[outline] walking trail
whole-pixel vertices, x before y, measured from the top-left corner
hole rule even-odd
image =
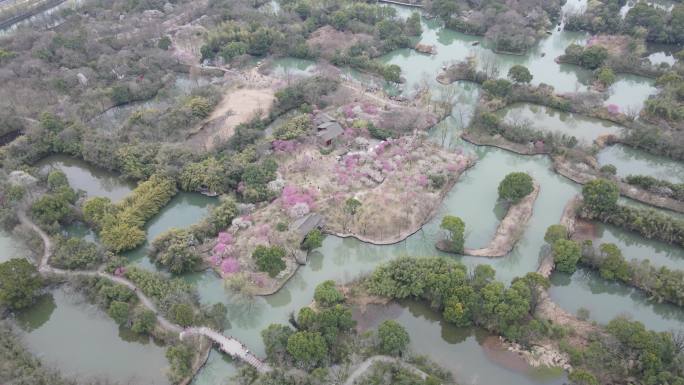
[[[39,263],[39,272],[44,275],[53,274],[72,276],[97,276],[125,286],[134,291],[143,305],[154,312],[158,323],[164,328],[178,334],[181,339],[186,335],[195,334],[203,335],[209,338],[220,346],[221,350],[235,358],[239,358],[261,372],[267,372],[272,369],[248,350],[245,345],[237,340],[205,327],[193,328],[184,328],[170,321],[160,314],[154,302],[137,288],[135,284],[127,279],[98,270],[73,271],[55,268],[49,265],[49,261],[53,248],[53,242],[47,234],[27,216],[24,210],[18,210],[17,216],[21,224],[35,231],[41,238],[44,245],[44,251]]]

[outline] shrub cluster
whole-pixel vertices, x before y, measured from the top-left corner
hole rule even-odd
[[[627,261],[618,247],[610,243],[601,244],[597,251],[593,246],[590,240],[583,243],[581,263],[598,270],[601,277],[605,279],[619,281],[642,290],[659,302],[665,301],[680,306],[684,306],[684,270],[673,270],[666,267],[656,267],[650,264],[649,260],[638,261],[638,260]]]
[[[530,318],[538,302],[538,289],[548,286],[548,281],[536,273],[531,273],[522,278],[515,279],[509,287],[494,279],[495,271],[489,265],[478,265],[471,274],[463,264],[436,257],[428,258],[417,258],[401,257],[375,269],[366,284],[370,293],[396,299],[414,298],[427,301],[435,308],[441,311],[446,320],[460,326],[477,325],[511,339],[525,341],[531,334],[535,333],[539,323],[530,324]]]
[[[119,203],[114,204],[107,198],[98,197],[92,198],[85,202],[83,209],[85,219],[98,229],[101,241],[107,249],[117,253],[135,248],[144,242],[145,238],[144,223],[160,211],[177,192],[175,181],[169,178],[155,175],[148,180],[139,184],[137,188]]]
[[[626,206],[618,205],[619,189],[614,182],[603,179],[596,179],[584,185],[582,193],[584,201],[582,208],[579,213],[583,218],[594,219],[636,232],[649,239],[656,239],[677,245],[684,246],[684,221],[676,219],[651,209],[643,209]]]
[[[650,176],[640,175],[629,175],[623,180],[628,184],[637,186],[663,196],[672,197],[672,198],[680,201],[684,201],[684,183],[680,183],[676,184],[665,180],[661,180]]]

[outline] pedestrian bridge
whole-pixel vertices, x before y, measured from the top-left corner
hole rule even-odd
[[[210,339],[219,346],[220,350],[234,358],[241,360],[252,366],[260,372],[268,372],[272,369],[266,363],[262,361],[247,349],[246,346],[236,339],[225,335],[210,328],[206,327],[191,327],[183,330],[180,334],[180,339],[187,335],[202,335]]]

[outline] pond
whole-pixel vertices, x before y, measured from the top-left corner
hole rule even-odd
[[[628,146],[616,144],[616,145],[607,146],[598,153],[597,160],[601,166],[611,164],[615,166],[617,170],[617,175],[624,178],[629,175],[645,175],[675,183],[684,183],[684,165],[674,160],[665,157],[653,155],[637,149]]]
[[[554,273],[551,278],[552,285],[549,291],[552,299],[565,310],[576,315],[580,307],[589,310],[589,319],[604,324],[618,316],[627,316],[633,320],[643,322],[648,329],[659,331],[681,330],[684,319],[684,309],[670,304],[650,301],[643,292],[616,282],[604,280],[594,271],[580,269],[571,276],[561,273]]]
[[[498,338],[481,329],[473,328],[460,328],[444,321],[439,313],[434,311],[424,304],[412,301],[406,301],[385,306],[370,306],[364,314],[356,314],[355,319],[366,328],[375,328],[383,321],[389,319],[395,320],[411,332],[410,350],[415,353],[429,356],[440,365],[453,373],[457,384],[495,384],[520,385],[532,383],[538,384],[559,385],[564,384],[566,378],[557,371],[546,369],[531,368],[514,353],[498,350]]]
[[[513,64],[527,65],[534,75],[533,84],[549,83],[560,92],[585,91],[591,80],[591,73],[575,66],[558,65],[553,60],[572,42],[584,43],[587,35],[554,30],[525,56],[495,54],[486,40],[443,29],[438,21],[422,19],[423,33],[419,42],[437,45],[437,55],[429,56],[410,50],[397,50],[381,58],[384,62],[400,65],[407,82],[403,87],[405,93],[424,81],[436,97],[451,94],[455,104],[454,113],[430,131],[431,139],[451,149],[460,147],[478,158],[477,163],[463,175],[447,196],[433,219],[414,235],[394,245],[380,246],[329,236],[285,286],[274,295],[249,299],[227,292],[221,279],[211,271],[189,274],[183,278],[197,286],[202,304],[222,302],[230,309],[225,332],[238,338],[260,357],[265,354],[260,332],[271,323],[287,323],[290,313],[311,303],[315,286],[328,279],[349,282],[371,271],[381,263],[403,255],[422,256],[435,255],[462,262],[471,268],[479,264],[491,264],[496,270],[498,279],[508,282],[537,268],[546,227],[558,222],[566,202],[581,191],[581,187],[554,173],[547,156],[521,156],[500,149],[473,146],[458,139],[462,129],[467,124],[479,97],[479,86],[466,82],[458,82],[448,87],[439,86],[434,79],[446,62],[463,59],[472,54],[480,56],[480,62],[498,61],[502,77]],[[104,314],[72,300],[59,290],[54,293],[54,310],[46,316],[35,315],[37,327],[27,334],[34,351],[45,350],[43,357],[69,373],[78,370],[116,380],[135,378],[134,383],[156,383],[164,380],[159,374],[166,364],[161,350],[152,343],[126,342],[117,335],[117,327]],[[387,317],[395,319],[406,327],[413,340],[411,347],[415,352],[426,354],[453,372],[463,384],[518,384],[522,385],[561,384],[566,380],[559,372],[544,373],[521,367],[511,358],[493,351],[483,331],[454,328],[425,306],[414,303],[402,303],[374,310],[372,320],[359,319],[371,327]],[[488,243],[507,209],[497,199],[497,186],[506,174],[516,171],[527,171],[541,186],[533,215],[514,250],[504,258],[488,259],[439,253],[433,246],[442,235],[438,225],[444,215],[457,215],[466,222],[466,247],[477,248]],[[627,313],[654,329],[682,328],[682,312],[670,306],[652,304],[640,293],[622,285],[609,283],[592,273],[580,270],[571,277],[560,274],[553,275],[551,295],[565,309],[574,313],[581,305],[590,309],[590,319],[606,322],[615,315]],[[172,227],[184,228],[200,221],[217,199],[189,193],[180,193],[145,226],[148,242]],[[602,121],[565,114],[542,107],[518,105],[521,114],[527,114],[536,127],[572,134],[587,142],[602,134],[619,132],[619,127]],[[618,243],[627,258],[651,258],[654,264],[681,268],[682,251],[612,227],[599,225],[596,230],[601,241]],[[53,165],[63,167],[73,187],[83,189],[90,196],[108,196],[119,200],[133,188],[119,177],[97,171],[85,163],[70,163],[61,158],[52,159]],[[620,78],[606,101],[627,108],[640,105],[652,90],[652,80],[627,76]],[[599,162],[616,164],[619,173],[633,173],[641,167],[648,172],[675,174],[669,167],[642,155],[624,159],[608,151],[618,147],[613,146],[599,153]],[[236,366],[222,354],[212,350],[208,363],[194,380],[195,385],[223,385],[236,371]],[[72,336],[76,327],[86,330],[87,340],[73,347],[75,356],[86,355],[88,345],[95,351],[102,346],[115,345],[108,360],[93,362],[98,355],[68,361],[55,353],[66,338]],[[274,61],[274,70],[282,76],[309,73],[312,62],[285,58]],[[146,257],[149,243],[127,254],[133,263],[151,269],[156,269]],[[66,230],[70,233],[94,237],[84,226],[75,225]],[[566,3],[565,9],[585,6],[583,1]],[[348,76],[361,78],[360,74],[346,70]],[[622,199],[625,204],[643,206],[630,200]],[[109,373],[103,366],[116,368],[117,373]],[[193,87],[182,82],[179,87]],[[403,8],[402,17],[409,13]]]
[[[621,131],[622,127],[607,121],[591,118],[577,114],[564,112],[548,107],[525,103],[518,103],[499,111],[499,115],[503,117],[504,121],[510,124],[525,124],[535,129],[547,132],[551,132],[576,137],[580,143],[591,144],[598,136],[609,134],[617,134]]]
[[[136,185],[132,182],[125,181],[119,174],[102,169],[93,166],[81,160],[65,155],[52,155],[39,161],[35,165],[42,173],[47,173],[52,169],[56,169],[65,173],[71,187],[76,190],[83,190],[88,197],[105,197],[109,198],[113,201],[118,201],[130,193]]]
[[[90,378],[104,378],[122,383],[160,385],[168,384],[165,373],[168,364],[165,357],[165,348],[148,339],[142,338],[120,328],[110,317],[93,305],[87,303],[82,296],[60,288],[42,297],[38,304],[17,316],[17,323],[24,332],[23,336],[29,350],[47,365],[58,367],[67,376],[73,376],[83,380]]]
[[[199,222],[208,215],[209,209],[213,206],[218,203],[218,198],[210,197],[197,193],[179,192],[157,215],[147,222],[145,229],[147,236],[146,242],[141,246],[134,250],[125,253],[133,263],[139,266],[153,270],[157,270],[147,257],[150,243],[158,236],[164,232],[172,228],[184,228]]]
[[[671,66],[675,64],[676,59],[672,53],[670,52],[658,51],[660,52],[654,52],[648,55],[647,57],[650,62],[655,65],[659,65],[664,63]]]
[[[31,252],[26,245],[11,234],[3,230],[0,230],[0,262],[4,262],[14,258],[20,258],[30,256]]]
[[[663,266],[673,269],[677,269],[684,270],[684,249],[676,246],[655,240],[641,239],[636,238],[633,234],[626,230],[610,225],[599,223],[592,223],[593,231],[593,245],[598,248],[600,244],[607,243],[612,243],[618,246],[626,260],[630,261],[634,259],[639,261],[650,260],[652,265],[658,267]]]
[[[273,75],[279,77],[289,80],[294,77],[307,76],[312,74],[317,62],[311,60],[288,57],[274,59],[270,65],[270,67]]]
[[[427,83],[432,90],[444,87],[436,83],[435,78],[445,65],[463,60],[470,56],[475,56],[480,67],[486,66],[498,68],[498,77],[506,77],[508,70],[515,65],[522,65],[527,67],[533,75],[532,84],[537,85],[543,83],[552,85],[558,94],[587,91],[593,79],[592,72],[575,65],[555,63],[555,58],[563,54],[567,46],[574,43],[582,45],[586,43],[588,35],[584,33],[566,31],[562,29],[562,25],[551,28],[551,34],[543,38],[523,55],[498,54],[494,52],[491,42],[480,36],[467,35],[444,28],[439,20],[422,18],[421,24],[423,29],[423,34],[412,42],[435,46],[437,53],[433,55],[422,54],[412,49],[399,49],[382,56],[379,60],[388,64],[396,64],[402,68],[402,75],[407,81],[403,86],[404,90],[410,92],[417,86]],[[635,109],[640,110],[645,100],[656,91],[653,80],[639,76],[618,74],[616,83],[608,90],[608,97],[604,105],[614,104],[622,110]],[[563,8],[563,14],[586,7],[586,0],[567,1]]]

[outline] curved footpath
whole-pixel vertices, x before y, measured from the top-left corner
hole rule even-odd
[[[134,291],[137,296],[143,305],[151,310],[155,313],[157,321],[162,327],[168,330],[178,334],[181,340],[185,335],[194,334],[204,335],[221,346],[221,350],[235,358],[239,358],[256,369],[261,372],[267,372],[271,370],[269,366],[260,360],[248,350],[244,344],[231,337],[227,337],[220,333],[205,327],[193,328],[184,328],[170,321],[160,314],[153,301],[138,289],[134,283],[122,277],[115,276],[100,270],[74,271],[55,268],[49,265],[49,260],[52,254],[53,244],[51,239],[41,228],[28,218],[23,210],[19,210],[17,214],[20,223],[35,231],[41,238],[44,245],[44,251],[39,263],[39,272],[44,275],[53,274],[71,276],[97,276],[125,286]]]

